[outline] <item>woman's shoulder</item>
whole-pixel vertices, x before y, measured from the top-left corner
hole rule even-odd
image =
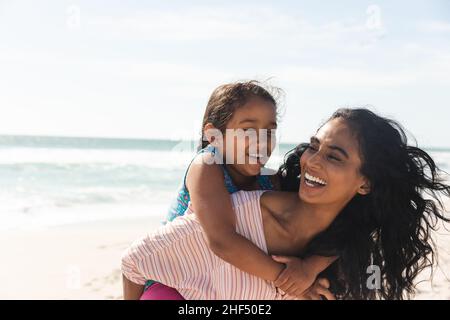
[[[285,209],[290,207],[294,203],[298,196],[296,193],[292,192],[277,191],[265,190],[256,190],[252,191],[240,191],[236,192],[231,195],[232,201],[234,207],[245,205],[252,203],[260,205],[260,206],[268,209],[273,212],[281,212],[285,211]]]
[[[245,205],[251,202],[255,202],[255,203],[260,201],[260,197],[266,192],[270,192],[271,191],[257,190],[249,191],[241,190],[231,194],[232,203],[234,207]]]
[[[284,212],[294,204],[298,199],[298,195],[296,192],[276,191],[266,191],[261,197],[260,201],[261,207],[266,209],[271,212],[276,212],[280,213]]]

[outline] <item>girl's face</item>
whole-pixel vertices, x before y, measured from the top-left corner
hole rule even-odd
[[[310,147],[303,154],[300,160],[301,174],[299,193],[300,199],[307,203],[334,205],[341,207],[347,203],[358,193],[366,195],[369,191],[367,179],[361,175],[360,168],[362,163],[357,139],[344,120],[337,118],[328,122],[322,127],[318,131],[311,139]]]
[[[244,105],[236,110],[227,125],[223,144],[224,155],[226,163],[245,176],[255,176],[259,174],[261,169],[268,160],[275,146],[275,130],[277,127],[276,112],[276,108],[272,103],[256,97],[251,99]]]

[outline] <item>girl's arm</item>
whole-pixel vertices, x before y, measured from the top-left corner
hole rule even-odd
[[[232,207],[231,198],[225,186],[222,168],[216,164],[207,164],[212,163],[211,154],[202,154],[203,161],[196,161],[190,168],[187,176],[186,183],[191,199],[191,204],[205,233],[210,249],[223,260],[246,272],[269,281],[277,281],[279,287],[293,294],[299,294],[311,286],[319,273],[335,260],[335,258],[313,256],[303,260],[290,256],[290,263],[272,258],[250,241],[236,232],[236,223],[235,214]]]
[[[133,282],[129,280],[123,274],[123,296],[124,300],[139,300],[142,295],[144,291],[144,285],[140,285]]]
[[[190,168],[186,180],[186,184],[190,194],[191,200],[191,204],[205,233],[210,249],[218,256],[225,261],[246,272],[269,281],[275,281],[285,267],[284,264],[274,261],[271,257],[250,241],[236,232],[236,223],[235,214],[232,207],[231,198],[225,186],[222,168],[217,164],[208,164],[213,160],[206,157],[213,157],[207,153],[202,155],[204,161],[198,161],[193,163]]]
[[[276,287],[293,296],[301,296],[304,292],[304,287],[309,287],[311,279],[316,279],[317,275],[319,274],[334,262],[338,257],[311,256],[304,259],[300,259],[295,257],[281,256],[271,256],[277,261],[285,264],[286,267],[274,283]]]
[[[144,247],[146,243],[145,239],[140,241],[135,241],[123,254],[121,258],[121,264],[123,292],[123,298],[126,300],[139,300],[144,291],[144,285],[146,281],[146,277],[150,271],[143,267],[150,265],[151,264],[140,263],[143,258],[142,254],[148,251],[138,250],[137,249],[138,246]]]

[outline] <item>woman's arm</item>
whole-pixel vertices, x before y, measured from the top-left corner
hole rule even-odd
[[[187,175],[186,184],[190,194],[191,200],[191,204],[205,233],[210,249],[223,260],[248,273],[270,281],[275,281],[284,268],[284,264],[275,261],[258,247],[246,238],[236,232],[236,221],[235,214],[232,207],[231,198],[225,186],[222,168],[217,164],[208,164],[211,159],[205,159],[200,163],[194,163],[190,168]],[[212,155],[204,154],[203,157],[209,157]]]

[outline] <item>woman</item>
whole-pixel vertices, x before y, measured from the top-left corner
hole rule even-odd
[[[429,235],[438,220],[449,221],[442,213],[443,209],[439,194],[450,195],[450,187],[439,180],[438,170],[429,155],[419,148],[407,145],[407,139],[401,127],[393,121],[379,116],[366,109],[340,109],[319,129],[309,144],[302,144],[288,157],[279,172],[284,190],[298,192],[240,192],[233,196],[237,230],[267,253],[287,256],[306,257],[314,254],[339,257],[326,272],[333,285],[332,289],[338,298],[357,299],[403,299],[413,292],[413,282],[417,274],[433,261],[433,249]],[[122,266],[126,296],[133,283],[142,285],[146,278],[153,278],[176,289],[187,299],[271,299],[294,298],[280,293],[274,284],[246,274],[220,260],[208,249],[205,238],[194,214],[188,214],[133,245],[123,257]],[[380,268],[380,287],[375,289],[367,285],[367,268],[373,264]],[[294,258],[276,258],[283,263],[297,263]],[[424,199],[423,192],[429,193]]]

